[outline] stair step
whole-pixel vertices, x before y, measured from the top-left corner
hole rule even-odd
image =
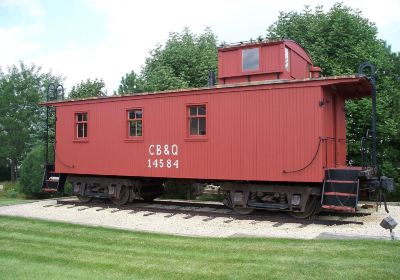
[[[355,212],[356,210],[355,208],[346,206],[342,206],[326,205],[322,205],[322,208],[329,210],[339,211],[348,212]]]
[[[325,183],[324,189],[324,193],[331,192],[349,193],[356,194],[358,191],[358,182],[353,182],[352,180],[350,184],[346,181],[337,182],[333,182],[329,180],[326,180]]]
[[[326,170],[325,171],[325,178],[328,180],[351,181],[357,181],[358,179],[358,175],[359,171],[355,169],[328,169]]]
[[[335,195],[327,195],[325,194],[323,198],[322,205],[323,206],[344,206],[354,208],[357,206],[357,200],[358,202],[357,195],[353,196],[345,195],[347,196],[342,196],[334,194]]]
[[[355,197],[358,195],[354,193],[340,192],[325,192],[324,195],[327,196],[340,196],[351,197]]]
[[[52,188],[42,188],[42,190],[43,192],[54,193],[58,191],[56,187],[56,189]]]
[[[57,182],[58,183],[60,178],[58,177],[51,177],[46,180],[48,182]]]

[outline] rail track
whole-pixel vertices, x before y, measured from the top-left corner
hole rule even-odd
[[[362,225],[363,221],[348,220],[347,217],[368,215],[370,213],[358,213],[354,215],[344,214],[321,213],[320,215],[307,219],[300,219],[294,218],[283,212],[274,212],[258,211],[250,215],[241,215],[219,203],[192,202],[177,200],[158,200],[148,203],[142,201],[138,201],[122,206],[117,206],[106,200],[94,200],[88,203],[81,202],[77,199],[58,199],[56,204],[43,206],[45,207],[55,207],[78,208],[78,211],[83,211],[94,208],[97,211],[111,210],[110,214],[122,211],[129,211],[128,214],[143,213],[143,216],[149,216],[157,214],[165,214],[164,218],[168,219],[176,215],[184,215],[182,219],[189,219],[196,216],[205,217],[201,220],[205,222],[210,221],[216,218],[226,218],[225,223],[229,223],[235,220],[246,220],[254,224],[265,221],[276,223],[272,226],[278,227],[288,223],[292,223],[301,224],[301,226],[306,226],[311,224],[324,225],[328,226],[353,224]]]

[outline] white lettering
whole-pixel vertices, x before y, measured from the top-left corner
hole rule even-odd
[[[168,145],[164,145],[164,155],[169,155],[169,146]]]
[[[149,149],[149,154],[152,155],[154,155],[154,148],[155,146],[154,145],[150,145],[148,151]]]
[[[174,144],[174,146],[173,144],[171,149],[172,151],[172,155],[177,156],[178,154],[178,145]]]
[[[161,155],[162,154],[161,145],[157,144],[156,147],[156,155]]]
[[[168,145],[170,144],[151,144],[148,148],[148,152],[151,157],[147,161],[147,167],[150,168],[169,168],[167,169],[174,168],[179,168],[179,161],[176,157],[178,156],[178,145],[176,144]]]

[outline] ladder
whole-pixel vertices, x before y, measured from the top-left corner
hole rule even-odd
[[[55,149],[51,160],[50,158],[49,150],[49,141],[53,146],[53,150],[56,142],[55,139],[55,131],[56,127],[55,122],[56,119],[54,115],[54,122],[50,120],[53,113],[55,114],[55,108],[53,111],[48,105],[46,108],[46,119],[45,142],[44,167],[44,171],[42,185],[42,191],[48,193],[63,192],[67,176],[66,174],[55,173],[55,167],[54,163],[50,163],[55,161]],[[47,97],[47,101],[55,100],[64,99],[64,89],[62,85],[58,84],[51,84],[48,86]],[[54,138],[50,136],[51,134],[49,132],[51,127],[54,127]]]
[[[350,168],[342,167],[344,168],[334,168],[326,170],[321,199],[321,204],[323,209],[338,211],[349,212],[355,212],[357,209],[359,189],[358,169]]]
[[[47,164],[45,168],[42,185],[42,191],[48,193],[62,192],[67,178],[66,174],[55,173],[54,170],[55,167],[54,164]]]

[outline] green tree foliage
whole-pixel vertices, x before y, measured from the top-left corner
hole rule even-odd
[[[49,73],[42,73],[41,68],[34,65],[27,66],[22,62],[17,66],[9,67],[7,73],[0,72],[0,162],[9,161],[11,170],[11,180],[14,181],[17,175],[17,168],[20,162],[26,154],[34,145],[40,141],[43,135],[44,125],[44,108],[39,108],[38,103],[45,100],[47,90],[49,83],[61,81],[61,77],[56,77]]]
[[[325,76],[353,74],[357,71],[358,65],[367,60],[376,65],[378,77],[378,90],[377,113],[378,125],[377,130],[379,143],[378,148],[378,159],[383,173],[393,176],[398,176],[396,169],[396,161],[399,157],[400,124],[399,120],[400,108],[399,104],[400,94],[399,78],[400,72],[400,64],[399,55],[392,53],[389,46],[383,41],[378,39],[376,26],[367,19],[362,17],[361,13],[336,2],[328,12],[324,12],[321,6],[317,6],[314,11],[307,7],[301,12],[281,12],[277,21],[267,29],[267,38],[271,39],[286,38],[291,39],[299,43],[310,53],[315,65],[320,66]],[[346,103],[348,135],[348,152],[351,163],[360,165],[360,139],[371,126],[371,100],[366,98],[361,100],[350,101]]]
[[[44,172],[43,160],[44,148],[44,144],[39,144],[32,149],[26,156],[22,162],[21,167],[19,185],[22,192],[27,195],[31,197],[44,197],[49,196],[42,192],[41,189],[43,180]],[[72,185],[66,181],[64,188],[64,195],[71,195],[73,192]],[[54,158],[54,150],[52,144],[49,148],[49,158],[52,159]]]
[[[125,94],[133,93],[142,92],[143,82],[137,74],[133,71],[129,72],[131,73],[124,74],[126,75],[121,78],[121,81],[118,90],[118,94],[122,95]]]
[[[164,47],[159,45],[150,52],[150,57],[147,58],[141,73],[141,77],[143,81],[143,91],[155,91],[194,87],[201,87],[207,85],[208,77],[208,70],[217,70],[217,52],[216,37],[211,30],[207,28],[203,34],[199,35],[195,35],[186,27],[182,33],[171,33]]]
[[[22,192],[28,195],[32,196],[36,196],[40,194],[42,185],[44,171],[43,164],[43,159],[44,149],[43,145],[38,145],[31,150],[27,155],[22,162],[20,176],[20,184]],[[49,149],[51,154],[50,157],[53,158],[53,148]]]
[[[105,84],[103,80],[102,79],[98,80],[99,79],[90,80],[92,79],[87,79],[86,81],[82,81],[78,84],[73,86],[69,94],[69,98],[72,99],[82,98],[97,97],[106,96],[107,92],[105,88]]]

